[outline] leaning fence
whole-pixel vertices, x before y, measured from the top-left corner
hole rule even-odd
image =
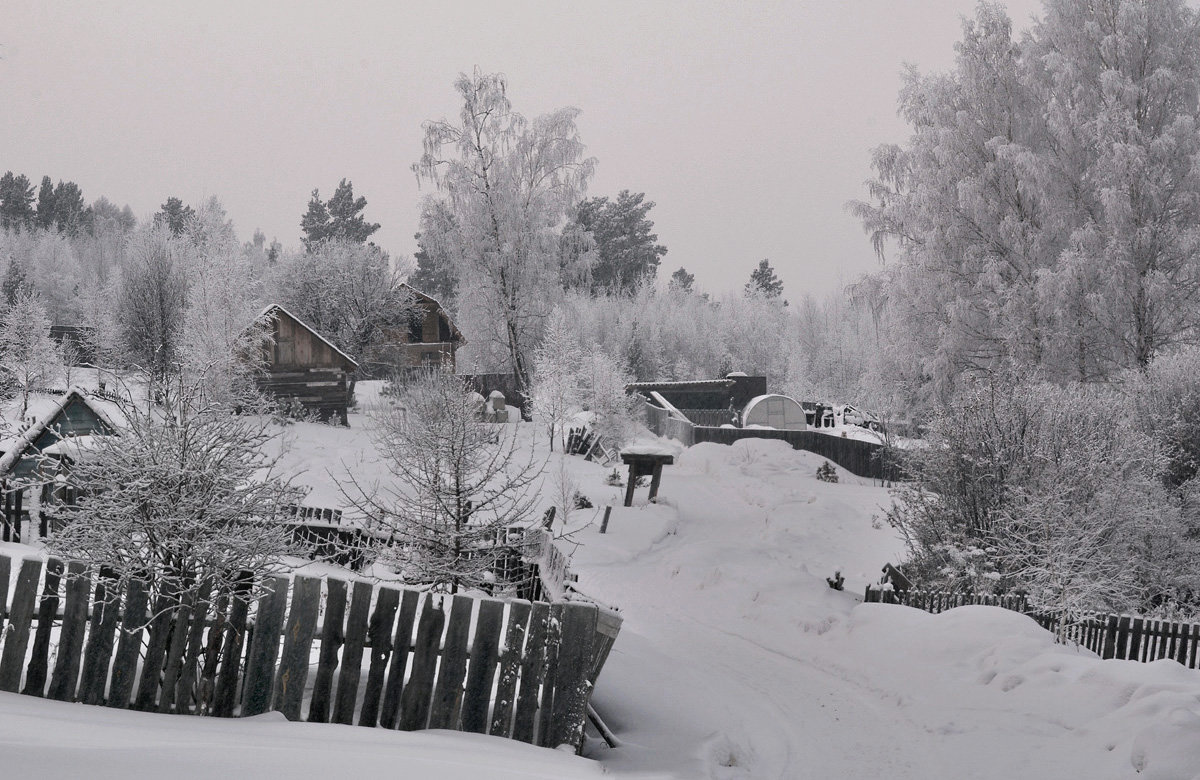
[[[936,613],[960,606],[981,604],[1001,607],[1026,614],[1062,640],[1080,645],[1106,659],[1120,659],[1144,662],[1169,659],[1193,669],[1200,667],[1200,624],[1103,613],[1090,613],[1070,620],[1064,625],[1062,615],[1041,609],[1030,603],[1024,595],[969,594],[910,590],[899,593],[868,586],[864,601],[905,605]]]
[[[107,572],[94,572],[78,562],[0,557],[0,690],[124,709],[230,717],[249,716],[276,709],[290,719],[412,730],[442,728],[500,736],[551,747],[567,744],[580,748],[591,690],[618,632],[621,618],[586,601],[536,602],[438,594],[368,582],[300,576],[266,578],[257,599],[216,596],[202,587],[182,597],[153,596],[147,584],[136,579],[123,586]],[[256,585],[247,575],[238,584],[246,594]],[[10,600],[8,591],[14,564],[19,566]]]

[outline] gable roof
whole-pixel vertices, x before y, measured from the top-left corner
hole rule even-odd
[[[47,396],[47,403],[37,405],[34,420],[31,425],[16,436],[0,444],[5,449],[0,459],[0,476],[8,474],[26,454],[39,437],[49,429],[72,402],[80,403],[92,412],[103,425],[108,428],[110,433],[114,433],[120,429],[121,424],[118,418],[120,408],[113,404],[92,399],[87,392],[77,387],[73,387],[60,396]],[[106,409],[111,405],[113,409]]]
[[[269,304],[255,319],[255,323],[273,316],[273,312],[281,312],[300,325],[333,350],[336,354],[348,361],[355,369],[359,366],[358,362],[298,317],[281,305],[277,304]]]
[[[448,325],[451,332],[451,341],[466,343],[466,339],[454,323],[452,319],[438,300],[427,294],[413,287],[409,284],[405,282],[400,285],[413,293],[419,300],[425,303],[431,304],[437,314],[445,320]]]

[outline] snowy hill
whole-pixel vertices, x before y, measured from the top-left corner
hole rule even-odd
[[[600,763],[491,739],[444,733],[399,734],[364,728],[285,723],[271,716],[244,721],[166,718],[0,695],[4,763],[49,777],[88,776],[323,776],[328,765],[420,777],[573,777],[732,778],[1189,778],[1200,772],[1200,674],[1170,662],[1101,661],[1085,651],[1058,645],[1030,619],[998,608],[967,607],[934,616],[903,607],[858,603],[864,586],[903,552],[892,528],[873,519],[888,501],[888,491],[841,471],[836,485],[815,480],[823,459],[774,440],[744,440],[731,447],[706,443],[686,450],[664,471],[659,503],[647,505],[644,487],[630,509],[620,506],[624,489],[604,483],[612,469],[548,451],[546,502],[566,479],[597,506],[570,512],[568,527],[581,591],[620,607],[626,622],[598,682],[593,703],[623,743],[613,750],[593,739],[586,754]],[[321,499],[335,500],[329,473],[353,460],[367,477],[384,473],[366,445],[366,419],[354,416],[349,430],[297,423],[292,458]],[[825,582],[838,569],[846,578],[846,591],[832,591]],[[525,424],[520,432],[545,448],[545,432]],[[606,535],[598,533],[604,505],[614,505]],[[85,747],[108,747],[94,766]],[[172,759],[147,744],[172,744]]]

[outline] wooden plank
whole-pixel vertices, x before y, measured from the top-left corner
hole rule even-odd
[[[204,656],[198,684],[197,698],[198,714],[205,715],[211,714],[214,702],[218,668],[230,606],[231,594],[227,586],[223,586],[218,594],[213,611],[213,618],[204,647]]]
[[[547,746],[571,745],[577,752],[582,745],[583,735],[592,688],[590,677],[593,644],[596,634],[598,608],[594,604],[578,603],[563,604],[561,638],[554,681],[554,702]]]
[[[531,605],[528,601],[509,601],[507,628],[503,648],[499,662],[499,675],[496,691],[496,698],[488,733],[496,736],[507,737],[511,736],[513,716],[516,708],[516,693],[525,638],[527,632]]]
[[[545,669],[545,649],[549,618],[549,604],[539,602],[532,605],[527,638],[520,664],[520,687],[517,696],[512,738],[527,743],[533,743],[535,736],[536,719]]]
[[[471,646],[468,670],[462,696],[461,719],[461,730],[470,733],[488,733],[491,697],[499,654],[500,635],[504,622],[504,606],[502,602],[492,599],[480,600],[474,636]]]
[[[178,604],[171,583],[161,583],[159,594],[154,601],[153,610],[148,626],[147,646],[133,706],[140,710],[150,710],[155,708],[160,687],[165,653],[170,636],[172,616]]]
[[[11,558],[6,555],[0,554],[0,631],[3,631],[4,626],[7,619],[9,610],[8,599],[9,582],[11,575]]]
[[[205,648],[203,633],[207,623],[212,599],[213,582],[211,578],[205,578],[192,604],[190,619],[186,640],[186,647],[182,655],[180,672],[176,678],[174,695],[175,713],[193,714],[196,704],[204,705],[202,700],[205,696],[201,689],[202,663],[201,657]]]
[[[141,579],[133,579],[128,582],[122,621],[111,676],[111,683],[107,702],[107,706],[124,709],[129,706],[137,671],[137,664],[140,652],[142,633],[148,617],[147,612],[149,594],[147,583]]]
[[[199,598],[196,586],[189,584],[181,595],[179,603],[173,613],[171,629],[164,660],[164,669],[157,710],[162,713],[167,713],[175,710],[177,691],[177,684],[182,674],[189,630],[194,612]]]
[[[249,651],[247,657],[241,716],[251,716],[265,713],[270,706],[281,633],[287,601],[289,583],[286,577],[276,576],[268,579],[265,585],[267,592],[260,598]]]
[[[426,594],[419,619],[416,638],[412,652],[412,672],[402,694],[399,728],[406,731],[425,729],[428,720],[445,614],[441,602],[430,594]]]
[[[289,720],[299,720],[306,681],[308,674],[311,647],[316,628],[321,592],[321,580],[312,577],[296,576],[294,580],[291,608],[284,629],[284,647],[275,684],[275,696],[273,708],[281,713]]]
[[[60,601],[59,588],[64,565],[60,559],[52,557],[47,559],[42,594],[38,608],[37,623],[30,659],[26,671],[25,684],[21,692],[26,695],[43,696],[48,678],[48,659],[51,634]]]
[[[253,573],[244,570],[240,575],[232,595],[229,619],[226,624],[221,665],[217,674],[211,714],[218,717],[233,717],[238,696],[238,680],[242,662],[242,653],[246,638],[250,596],[253,586]]]
[[[105,696],[115,639],[114,635],[121,610],[121,603],[116,576],[110,567],[103,567],[97,582],[87,643],[84,656],[79,695],[79,700],[86,704],[102,704]]]
[[[349,615],[347,621],[341,667],[338,678],[332,722],[351,725],[356,707],[358,690],[360,683],[361,665],[367,630],[370,605],[372,599],[373,587],[371,583],[357,581],[354,585]]]
[[[550,605],[550,618],[547,626],[545,642],[543,684],[541,689],[540,714],[535,737],[535,744],[542,746],[549,745],[555,698],[558,694],[553,685],[557,676],[559,648],[561,644],[564,606],[561,602]]]
[[[333,678],[338,662],[339,651],[344,643],[344,622],[347,603],[347,584],[343,580],[332,578],[327,580],[327,594],[325,614],[322,631],[319,660],[307,719],[311,722],[328,722]]]
[[[430,714],[430,729],[456,729],[458,724],[458,714],[461,703],[463,681],[465,677],[467,657],[467,642],[471,624],[473,600],[459,593],[453,597]]]
[[[380,725],[385,728],[395,729],[399,721],[402,689],[413,638],[413,630],[419,597],[419,592],[405,588],[403,595],[396,626],[391,660],[381,708]]]
[[[3,653],[0,657],[0,691],[17,692],[21,682],[21,675],[33,617],[38,585],[42,569],[42,562],[37,559],[23,559],[13,596],[8,625],[5,632]]]
[[[377,726],[379,709],[382,698],[386,671],[393,647],[392,630],[400,600],[401,592],[393,588],[380,588],[375,609],[370,621],[369,630],[369,638],[371,646],[370,664],[358,725],[372,727]]]
[[[1125,660],[1131,658],[1129,646],[1131,619],[1127,616],[1120,616],[1118,619],[1113,658]]]
[[[47,694],[49,698],[61,701],[74,701],[82,658],[82,653],[88,618],[89,597],[91,593],[91,582],[85,563],[72,561],[68,563],[65,590],[64,612],[55,666]]]

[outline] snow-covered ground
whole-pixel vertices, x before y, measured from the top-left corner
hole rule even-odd
[[[813,475],[823,459],[772,440],[744,440],[731,447],[706,443],[687,449],[664,471],[659,503],[650,505],[642,488],[631,508],[622,507],[623,489],[604,483],[612,469],[554,453],[546,473],[557,476],[560,463],[597,508],[570,512],[569,527],[581,591],[622,608],[625,624],[597,685],[593,703],[623,743],[613,750],[592,739],[587,760],[498,740],[438,732],[407,734],[354,727],[284,723],[275,716],[238,721],[143,715],[0,694],[0,777],[165,776],[325,777],[338,772],[448,778],[508,777],[753,778],[1200,778],[1200,674],[1169,662],[1100,661],[1088,652],[1058,645],[1030,619],[1000,609],[970,606],[935,616],[897,606],[858,603],[864,586],[902,552],[893,530],[876,520],[888,492],[841,471],[839,484],[820,483]],[[317,504],[337,504],[329,474],[358,457],[368,422],[353,414],[349,430],[297,423],[288,462],[305,468]],[[825,582],[839,569],[846,579],[846,591],[832,591]],[[546,444],[542,427],[522,424],[521,434]],[[384,471],[368,457],[356,468],[369,477]],[[598,532],[604,505],[614,505],[606,535]]]

